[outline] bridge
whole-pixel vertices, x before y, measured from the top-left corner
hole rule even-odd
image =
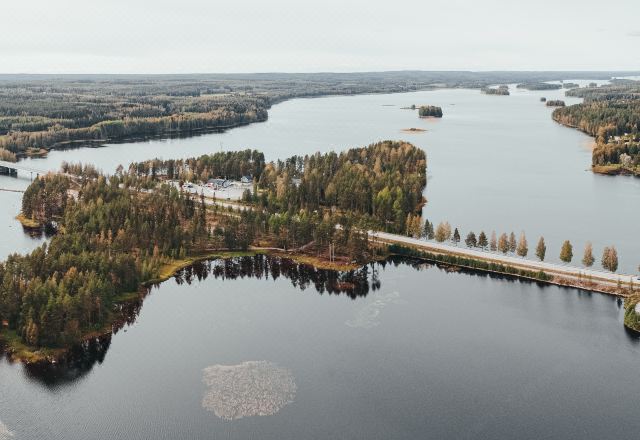
[[[19,170],[26,173],[30,173],[31,177],[36,176],[48,174],[51,171],[35,168],[36,167],[27,166],[22,162],[16,162],[16,163],[4,161],[0,161],[0,175],[17,176]],[[66,173],[58,173],[71,178],[77,178],[77,176]]]

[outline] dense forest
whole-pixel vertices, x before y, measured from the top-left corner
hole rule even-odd
[[[269,106],[287,99],[337,94],[344,95],[363,93],[393,93],[444,87],[482,88],[494,84],[525,81],[534,82],[557,80],[565,78],[609,78],[623,73],[616,72],[438,72],[405,71],[401,72],[361,73],[178,75],[0,75],[0,160],[15,160],[14,154],[42,154],[47,149],[91,142],[102,143],[112,140],[182,134],[220,129],[265,120]]]
[[[31,212],[47,220],[58,219],[61,232],[53,237],[50,243],[42,246],[28,255],[13,255],[0,265],[0,318],[5,326],[14,331],[21,340],[33,346],[58,346],[77,341],[83,333],[101,328],[108,320],[119,295],[137,290],[140,283],[157,277],[162,264],[170,259],[182,257],[197,248],[201,237],[207,236],[204,206],[174,189],[165,186],[152,193],[143,193],[121,186],[118,178],[87,180],[80,189],[77,201],[68,195],[69,182],[64,182],[66,177],[51,175],[36,179],[25,194],[23,204],[26,213]]]
[[[610,85],[572,90],[566,93],[586,98],[583,103],[554,110],[553,117],[555,121],[578,129],[596,138],[596,146],[593,151],[592,162],[595,171],[607,173],[618,173],[622,172],[640,175],[640,83],[633,81],[621,81]]]
[[[442,108],[438,106],[428,105],[426,106],[420,106],[419,109],[419,116],[422,117],[434,117],[441,118],[443,115]]]
[[[426,155],[422,150],[408,143],[385,141],[362,148],[351,149],[345,152],[294,156],[288,159],[265,164],[262,153],[249,150],[230,153],[216,153],[182,161],[169,161],[155,160],[132,164],[127,171],[121,170],[123,179],[149,186],[149,182],[166,178],[172,179],[205,181],[210,178],[251,175],[257,185],[257,190],[248,201],[257,204],[270,213],[286,212],[294,214],[302,210],[309,212],[324,209],[332,209],[358,216],[381,229],[393,232],[403,231],[407,214],[418,212],[424,202],[422,192],[426,184]]]
[[[329,254],[347,261],[365,261],[371,254],[366,229],[372,225],[396,232],[404,231],[406,219],[419,211],[423,201],[422,192],[426,183],[426,157],[422,150],[403,142],[383,142],[341,153],[318,154],[265,164],[262,153],[250,150],[216,154],[183,161],[151,161],[132,165],[109,177],[97,175],[95,169],[67,164],[66,169],[84,175],[73,181],[64,175],[52,174],[35,179],[23,196],[23,215],[43,223],[55,223],[59,232],[49,242],[28,255],[13,255],[0,265],[0,322],[20,340],[30,346],[61,347],[77,341],[88,332],[100,330],[109,324],[112,313],[124,294],[137,291],[140,284],[156,279],[165,268],[177,260],[215,250],[246,250],[250,245],[295,250],[312,255]],[[202,196],[196,199],[163,182],[172,174],[175,179],[186,176],[204,179],[222,174],[237,176],[252,172],[258,191],[247,195],[246,202],[252,205],[251,209],[235,211],[209,205]]]

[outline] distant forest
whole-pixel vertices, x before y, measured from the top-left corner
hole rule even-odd
[[[613,84],[604,86],[575,89],[567,91],[568,96],[584,97],[584,103],[557,109],[553,112],[553,117],[557,122],[574,127],[596,138],[596,146],[593,151],[592,162],[595,171],[606,173],[626,173],[640,175],[640,82],[625,80],[617,80]]]
[[[609,78],[623,72],[437,72],[403,71],[372,73],[261,74],[193,75],[0,75],[0,160],[16,160],[18,156],[42,154],[43,150],[88,142],[103,143],[107,141],[215,130],[267,120],[269,106],[286,99],[336,94],[345,95],[364,93],[393,93],[443,87],[483,88],[493,84],[521,82],[533,83],[570,78]]]

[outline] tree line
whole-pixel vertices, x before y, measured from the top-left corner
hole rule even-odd
[[[530,248],[525,233],[521,232],[517,239],[514,232],[497,235],[495,231],[491,232],[489,236],[482,230],[477,236],[473,230],[466,235],[464,242],[467,247],[474,248],[507,254],[511,253],[524,258],[528,256]],[[405,234],[415,238],[424,238],[441,242],[450,241],[457,245],[462,239],[457,227],[453,229],[448,222],[441,222],[436,226],[427,219],[423,221],[421,217],[409,215],[405,227]],[[608,246],[603,249],[601,260],[602,267],[608,271],[615,272],[620,264],[615,246]],[[588,268],[592,267],[596,261],[591,242],[586,242],[581,263]],[[559,257],[562,262],[570,263],[573,259],[573,245],[567,240],[562,243]],[[535,248],[535,256],[541,261],[545,261],[547,249],[544,237],[540,237]]]
[[[424,151],[406,142],[384,141],[361,148],[355,148],[339,153],[318,153],[265,163],[262,153],[250,150],[201,156],[183,161],[161,161],[157,160],[131,164],[127,170],[120,170],[122,177],[130,183],[143,181],[145,185],[167,178],[193,179],[203,182],[210,178],[225,176],[235,178],[247,174],[251,175],[255,183],[254,191],[245,197],[245,201],[256,205],[270,213],[296,215],[300,212],[326,211],[357,216],[363,224],[390,232],[403,233],[407,215],[419,213],[424,202],[422,193],[426,185],[426,172],[427,160]]]

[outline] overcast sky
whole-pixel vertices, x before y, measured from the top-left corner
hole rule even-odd
[[[2,0],[0,28],[0,73],[137,73],[366,71],[414,69],[429,70],[640,70],[640,0],[540,0],[523,2],[519,0],[396,0],[392,1],[326,0],[316,2],[298,0]]]

